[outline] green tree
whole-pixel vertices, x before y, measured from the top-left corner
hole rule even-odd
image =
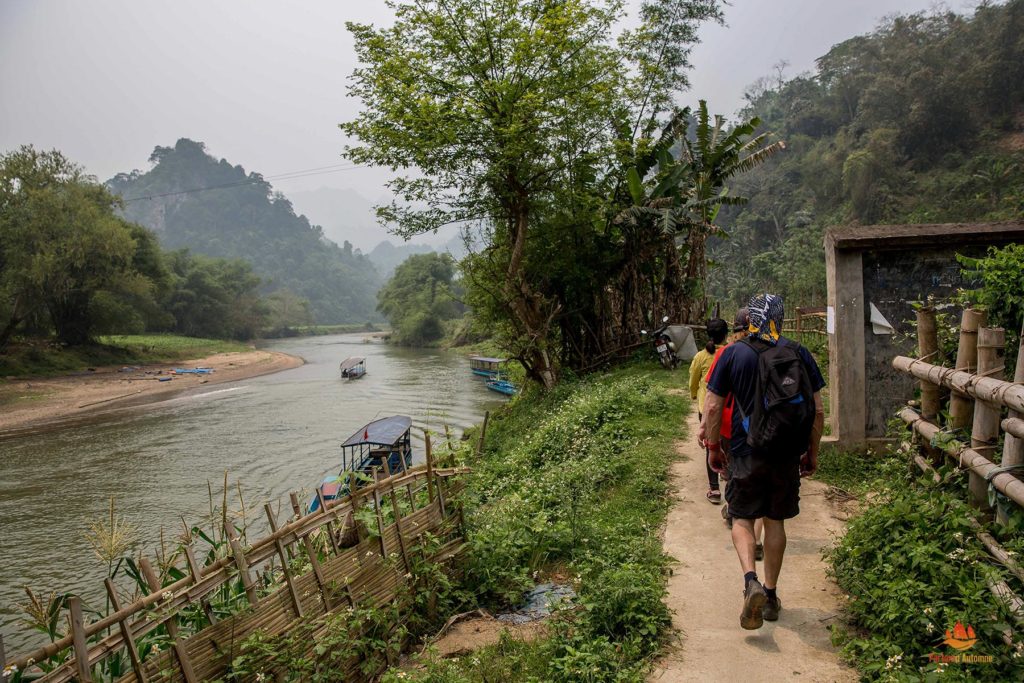
[[[136,247],[131,226],[114,213],[119,201],[103,187],[57,151],[41,152],[24,145],[19,150],[0,156],[0,290],[4,297],[3,307],[6,323],[0,335],[0,349],[5,345],[22,320],[39,306],[44,307],[60,342],[69,345],[80,345],[89,341],[93,330],[92,302],[98,292],[115,286],[134,274],[133,263]]]
[[[378,293],[378,309],[388,318],[400,343],[415,346],[425,345],[439,341],[444,335],[444,321],[459,317],[462,311],[454,297],[455,283],[455,262],[449,254],[428,253],[411,256],[396,268],[393,276]]]
[[[414,3],[394,2],[396,21],[388,29],[349,23],[362,66],[354,72],[351,91],[366,107],[358,119],[341,125],[360,144],[345,151],[354,162],[414,170],[410,175],[395,178],[389,185],[402,203],[380,208],[378,216],[406,238],[454,222],[479,222],[487,235],[486,258],[473,260],[478,276],[469,276],[494,317],[503,318],[506,338],[530,376],[549,387],[557,381],[557,354],[567,348],[558,340],[558,321],[568,313],[560,296],[580,282],[554,282],[557,273],[543,272],[545,263],[572,258],[572,252],[553,253],[545,245],[579,243],[584,248],[611,237],[607,224],[616,213],[590,200],[617,194],[613,169],[620,168],[641,138],[655,130],[659,114],[682,83],[697,22],[717,16],[718,3],[701,0],[652,0],[641,4],[641,27],[616,38],[612,31],[623,15],[620,0],[490,0],[428,0]],[[590,307],[599,303],[600,294],[575,292]]]

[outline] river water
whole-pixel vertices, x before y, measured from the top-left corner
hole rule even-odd
[[[18,623],[27,584],[37,591],[79,591],[86,599],[100,595],[107,566],[96,558],[83,535],[92,521],[107,516],[110,497],[114,496],[117,512],[138,528],[141,546],[151,556],[162,526],[170,543],[182,530],[181,517],[193,524],[209,516],[209,481],[219,502],[226,469],[230,480],[229,509],[238,510],[238,482],[250,517],[261,527],[263,502],[282,500],[281,517],[288,517],[287,492],[303,489],[303,501],[324,476],[339,469],[339,444],[369,420],[399,413],[413,417],[414,460],[423,461],[423,427],[440,432],[447,423],[457,436],[504,400],[470,372],[468,359],[458,352],[401,348],[365,341],[361,334],[292,339],[268,343],[265,347],[303,357],[307,365],[267,376],[212,387],[205,393],[179,398],[94,424],[0,442],[0,629],[9,656],[46,641],[30,636]],[[345,356],[366,356],[368,373],[358,380],[340,381],[337,365]]]

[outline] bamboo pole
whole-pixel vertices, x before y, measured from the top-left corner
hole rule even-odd
[[[333,607],[332,601],[328,591],[319,560],[318,554],[307,534],[303,535],[301,539],[310,562],[313,573],[326,611],[330,611]],[[300,514],[301,509],[296,492],[289,493],[291,503],[296,514]]]
[[[970,374],[975,372],[977,360],[977,329],[984,324],[986,316],[985,312],[977,309],[965,309],[962,316],[960,334],[955,369]],[[971,424],[973,416],[973,403],[968,395],[954,387],[954,392],[950,400],[950,421],[949,426],[954,429],[966,429]]]
[[[128,652],[132,668],[138,683],[147,683],[147,678],[137,646],[133,636],[130,624],[125,619],[118,622],[119,629]],[[104,583],[112,608],[116,611],[120,611],[120,605],[115,586],[110,578],[105,578]]]
[[[434,502],[434,490],[433,471],[434,467],[431,440],[429,432],[424,431],[426,457],[427,477],[428,499],[430,504]]]
[[[931,307],[922,307],[916,311],[918,346],[918,358],[941,365],[941,360],[938,356],[938,345],[935,309]],[[939,387],[926,380],[920,380],[922,417],[930,422],[937,423],[940,408],[939,397]]]
[[[1007,436],[1004,442],[1004,449],[1002,461],[1003,466],[1010,466],[1024,464],[1024,429],[1016,433],[1012,433]],[[1015,372],[1013,382],[1018,385],[1024,385],[1024,331],[1022,329],[1020,343],[1018,349]],[[1024,411],[1010,410],[1009,420],[1020,423],[1024,428]]]
[[[476,451],[477,458],[481,456],[485,441],[486,434],[489,418],[489,411],[485,411],[484,419],[482,425]]]
[[[993,328],[983,327],[978,330],[977,341],[977,366],[978,374],[986,377],[996,375],[1002,378],[1005,335],[1003,328]],[[979,400],[974,407],[973,425],[971,433],[971,447],[976,451],[991,454],[995,446],[999,433],[1001,406],[995,406]],[[969,490],[971,502],[978,508],[988,509],[988,482],[973,471],[969,473]]]
[[[387,550],[385,538],[385,529],[383,521],[381,496],[378,487],[375,487],[373,491],[375,509],[381,550],[382,559],[387,559]],[[376,482],[378,476],[378,467],[373,467],[373,477]]]
[[[180,667],[183,676],[187,683],[193,683],[198,681],[193,670],[191,662],[184,644],[180,638],[177,626],[177,620],[175,616],[171,616],[164,624],[172,643],[172,647]],[[143,557],[139,561],[139,566],[152,593],[162,596],[164,592],[161,583],[147,558]]]
[[[239,574],[249,603],[254,606],[258,603],[258,598],[254,584],[249,570],[249,566],[243,549],[239,540],[234,533],[233,525],[229,524],[225,524],[224,531],[229,542],[233,559]]]
[[[397,498],[393,490],[390,492],[390,500],[395,520],[395,526],[398,538],[400,549],[403,559],[406,571],[407,572],[411,571],[411,564],[407,550],[401,522],[401,512],[397,502]]]
[[[76,596],[69,596],[68,603],[73,642],[73,649],[75,657],[75,666],[79,683],[92,683],[92,677],[85,632],[84,620],[80,598]]]
[[[282,564],[282,571],[297,617],[304,617],[300,598],[297,590],[294,584],[288,562],[288,558],[283,544],[279,538],[276,538],[274,542],[280,559]],[[272,532],[276,532],[278,529],[277,521],[270,503],[265,503],[264,507],[270,528]]]
[[[966,394],[979,400],[1007,407],[1013,410],[1024,412],[1024,386],[988,377],[983,377],[965,372],[941,367],[903,356],[896,356],[891,363],[895,369]]]
[[[970,448],[960,447],[954,442],[945,447],[945,452],[952,457],[959,459],[963,466],[975,472],[984,478],[998,468],[983,455]],[[998,490],[1019,505],[1024,506],[1024,483],[1006,472],[1001,472],[992,476],[990,481]],[[898,416],[922,436],[930,441],[941,432],[940,428],[925,421],[916,412],[909,408],[903,408]]]
[[[337,556],[341,551],[337,541],[333,526],[329,518],[325,524],[328,537],[333,553]],[[322,515],[325,516],[328,514],[327,502],[323,495],[322,487],[318,486],[316,494],[319,504],[319,508]]]

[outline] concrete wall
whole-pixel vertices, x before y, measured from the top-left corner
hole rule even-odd
[[[990,247],[1024,241],[1024,222],[1001,223],[882,226],[852,226],[832,229],[825,235],[828,305],[833,313],[829,341],[830,367],[829,371],[830,417],[833,437],[840,447],[863,445],[867,439],[885,436],[887,424],[899,406],[915,396],[915,383],[890,367],[893,356],[912,354],[917,346],[911,321],[915,318],[912,302],[949,299],[964,284],[956,254],[982,256]],[[874,334],[870,321],[870,306],[872,302],[896,331],[895,336]]]

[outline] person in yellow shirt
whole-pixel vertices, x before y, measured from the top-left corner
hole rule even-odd
[[[691,398],[697,401],[699,418],[703,418],[704,402],[707,391],[707,375],[715,356],[717,349],[725,345],[729,330],[728,324],[724,320],[716,318],[709,321],[706,327],[709,340],[705,348],[699,351],[691,361],[689,383]],[[705,447],[706,466],[709,483],[709,489],[706,495],[707,499],[713,504],[720,504],[721,498],[719,475],[710,467],[708,451]]]

